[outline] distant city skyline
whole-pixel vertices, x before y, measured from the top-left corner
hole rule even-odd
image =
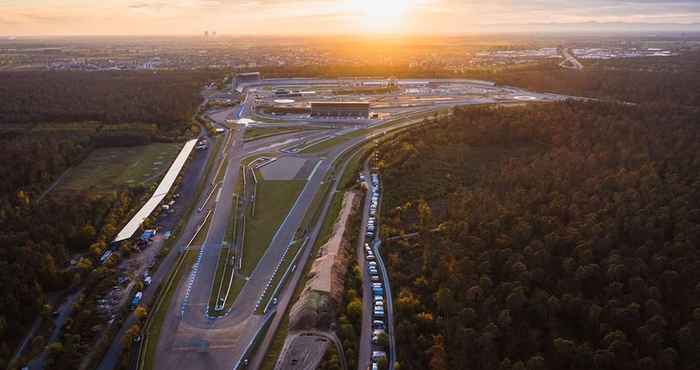
[[[218,35],[309,35],[358,34],[453,34],[487,32],[550,31],[616,31],[643,30],[700,31],[700,2],[683,0],[588,0],[573,2],[549,0],[518,1],[512,0],[282,0],[105,0],[98,2],[90,0],[64,0],[59,6],[50,0],[0,0],[0,35],[13,36],[52,35],[175,35],[202,34],[207,30],[216,30]]]

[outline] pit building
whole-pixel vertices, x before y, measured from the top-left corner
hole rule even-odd
[[[311,117],[346,117],[369,118],[370,103],[366,102],[311,102]]]

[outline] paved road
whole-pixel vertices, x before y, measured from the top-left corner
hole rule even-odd
[[[64,301],[56,311],[58,312],[58,316],[53,319],[54,328],[51,333],[46,343],[52,343],[57,341],[65,323],[70,316],[73,310],[73,306],[76,302],[82,292],[82,288],[76,292],[69,294]],[[44,364],[47,358],[48,354],[45,349],[26,366],[32,370],[40,370],[44,368]]]
[[[195,231],[202,221],[204,214],[200,214],[195,211],[179,237],[177,244],[164,259],[157,270],[152,275],[152,284],[143,291],[143,304],[150,307],[156,298],[157,289],[167,278],[181,252],[180,248],[191,239]],[[178,219],[184,216],[184,212],[192,202],[202,203],[204,199],[195,199],[196,185],[202,177],[207,163],[215,153],[206,151],[206,155],[197,155],[192,164],[187,167],[183,175],[183,180],[180,192],[180,204],[173,218]],[[127,331],[136,321],[134,314],[130,313],[115,336],[107,352],[98,366],[97,370],[110,370],[116,368],[119,362],[123,349],[122,339]],[[148,248],[159,249],[165,240],[161,239]],[[210,182],[213,181],[214,174],[210,174]],[[206,196],[207,191],[202,193],[202,198]]]
[[[273,274],[275,268],[293,238],[327,174],[331,171],[332,163],[348,149],[383,133],[380,132],[355,138],[340,144],[325,154],[312,174],[288,215],[277,231],[271,243],[238,296],[228,314],[218,318],[210,318],[205,315],[219,255],[232,208],[233,192],[239,174],[240,160],[252,154],[279,150],[288,144],[278,140],[289,141],[289,145],[304,138],[318,133],[309,133],[292,134],[289,138],[275,137],[253,142],[243,145],[238,142],[226,149],[229,161],[204,245],[198,250],[199,258],[189,275],[187,283],[179,285],[168,313],[158,342],[155,365],[157,369],[228,369],[240,358],[245,347],[260,328],[262,316],[254,314],[255,305]],[[283,315],[276,315],[250,366],[254,369],[264,354]],[[279,297],[278,312],[285,312],[293,290],[300,277],[302,268],[297,268],[296,272]],[[240,109],[233,115],[238,119],[250,114],[251,97],[249,93]],[[419,119],[396,124],[395,127],[404,127],[423,121]],[[311,246],[302,255],[299,267],[305,265]],[[324,213],[329,208],[330,200],[324,206]],[[319,230],[323,217],[314,229]],[[514,90],[512,94],[522,94],[520,90]],[[311,237],[309,245],[313,245],[315,238]],[[435,110],[433,106],[422,111]],[[540,99],[552,99],[549,95]],[[479,100],[471,103],[484,103]],[[244,132],[243,126],[239,134]]]
[[[205,364],[219,368],[229,366],[241,355],[244,345],[256,331],[261,322],[261,316],[254,314],[255,305],[274,272],[274,268],[291,242],[319,188],[329,165],[322,160],[302,191],[287,217],[277,231],[269,247],[252,273],[227,314],[218,318],[209,318],[205,314],[218,261],[218,253],[223,242],[231,211],[232,194],[239,174],[240,160],[252,154],[266,152],[283,146],[276,142],[281,137],[274,137],[234,146],[229,152],[230,160],[222,186],[221,196],[216,206],[204,245],[200,251],[201,258],[191,274],[191,285],[179,287],[177,297],[166,318],[165,334],[159,342],[156,358],[156,368],[200,368]],[[319,132],[303,132],[284,136],[282,140],[300,141]]]
[[[561,54],[565,59],[558,65],[563,68],[580,70],[584,69],[583,64],[579,62],[571,52],[570,48],[560,48]]]
[[[280,354],[280,360],[275,366],[275,370],[315,370],[321,362],[327,350],[329,341],[335,346],[343,370],[347,370],[347,365],[344,351],[340,340],[335,333],[330,333],[318,331],[304,331],[291,334]]]
[[[374,187],[371,181],[368,165],[369,159],[364,164],[363,174],[366,176],[368,189],[360,237],[361,243],[358,247],[359,258],[363,271],[363,305],[362,328],[358,366],[358,370],[365,370],[370,368],[372,351],[384,351],[389,353],[389,369],[394,369],[393,364],[396,360],[396,352],[394,322],[393,299],[388,272],[379,248],[381,244],[380,235],[380,218],[382,191],[379,192],[379,200],[377,209],[376,238],[370,243],[376,258],[378,269],[382,276],[382,281],[385,290],[386,314],[385,322],[386,330],[389,340],[389,348],[378,348],[371,343],[374,300],[366,261],[364,257],[366,253],[364,250],[365,234],[371,198]]]
[[[333,181],[327,197],[321,207],[321,211],[318,218],[318,222],[314,225],[309,235],[309,240],[298,262],[294,273],[280,294],[278,300],[277,313],[286,313],[295,289],[302,277],[304,269],[308,262],[314,245],[320,234],[321,229],[333,202],[333,195],[336,191],[342,176],[335,176],[330,180]],[[284,314],[277,314],[273,320],[257,350],[250,362],[249,368],[254,369],[258,369],[261,365],[278,328],[284,318]],[[332,153],[329,165],[344,153],[362,140],[358,138],[351,143],[340,148],[336,148]],[[342,174],[345,170],[349,162],[349,160],[339,166],[338,174]]]
[[[397,359],[396,352],[394,320],[393,299],[393,294],[391,290],[390,282],[386,266],[380,252],[381,243],[380,239],[376,239],[373,245],[373,249],[377,258],[380,273],[382,274],[382,281],[384,282],[386,305],[386,318],[387,332],[389,336],[389,364],[388,368],[392,370]]]
[[[362,319],[359,351],[358,356],[358,370],[364,370],[368,369],[370,365],[372,348],[371,338],[372,334],[373,295],[369,284],[370,278],[369,272],[367,268],[367,262],[365,258],[365,250],[364,245],[366,241],[366,231],[371,201],[372,187],[371,181],[369,181],[369,176],[368,163],[365,161],[363,173],[367,180],[368,190],[365,198],[361,224],[360,227],[357,248],[357,261],[362,271],[362,298],[363,302],[362,309]]]

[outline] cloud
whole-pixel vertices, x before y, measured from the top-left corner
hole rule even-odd
[[[165,9],[210,9],[220,7],[223,2],[216,0],[177,0],[173,1],[157,0],[142,0],[133,2],[128,5],[128,8],[133,9],[143,9],[159,11]]]
[[[216,29],[221,33],[264,33],[309,34],[352,33],[357,32],[364,16],[358,9],[356,0],[95,0],[65,0],[60,7],[55,6],[55,0],[0,0],[0,33],[60,33],[91,32],[99,34],[150,33],[199,33],[204,29]],[[548,22],[565,23],[602,22],[683,23],[700,22],[700,0],[586,0],[572,1],[550,0],[404,0],[412,2],[402,18],[401,30],[407,32],[455,33],[468,32],[489,26],[540,24]]]

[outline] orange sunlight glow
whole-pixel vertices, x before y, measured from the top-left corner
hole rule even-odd
[[[380,32],[397,32],[401,26],[405,13],[410,10],[412,4],[412,0],[352,0],[353,9],[359,11],[361,18],[361,24],[365,31]]]

